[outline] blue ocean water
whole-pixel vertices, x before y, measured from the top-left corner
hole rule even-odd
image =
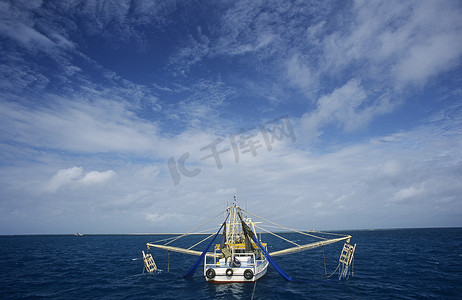
[[[183,254],[170,253],[170,272],[167,272],[167,253],[161,250],[152,249],[151,253],[161,271],[155,274],[143,273],[143,263],[141,259],[141,250],[146,250],[145,243],[168,237],[160,235],[87,235],[82,237],[66,236],[0,236],[0,298],[58,298],[62,299],[85,298],[104,298],[117,299],[130,298],[173,299],[252,299],[299,299],[313,298],[336,299],[340,298],[355,299],[394,299],[445,298],[462,299],[462,228],[447,228],[443,229],[405,229],[362,231],[350,231],[353,243],[357,243],[353,276],[347,281],[339,281],[336,276],[325,278],[322,249],[315,249],[291,255],[274,257],[276,261],[290,276],[300,280],[288,283],[270,266],[266,275],[256,283],[211,284],[204,281],[201,267],[193,279],[187,280],[177,278],[191,266],[197,257]],[[336,267],[343,243],[339,243],[325,247],[327,272],[331,273]],[[287,246],[272,236],[263,234],[262,239],[269,243],[270,252]],[[182,239],[185,245],[190,245],[201,237],[192,236]]]

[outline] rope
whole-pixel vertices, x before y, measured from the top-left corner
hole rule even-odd
[[[198,259],[185,274],[179,277],[182,278],[188,279],[192,277],[196,271],[199,265],[204,258],[207,252],[223,227],[225,226],[227,219],[229,215],[228,215],[223,223],[216,233],[214,237],[210,242],[206,248],[202,253]]]
[[[300,247],[300,245],[281,236],[277,235],[277,234],[267,230],[257,225],[254,226],[256,227],[279,238],[284,240],[297,246]]]
[[[319,231],[315,231],[322,234],[330,235],[343,236],[347,236],[349,235],[335,233],[325,232]]]
[[[206,229],[193,233],[196,234],[208,234],[215,231],[216,227],[212,227],[207,229]],[[216,224],[219,226],[221,226],[221,224]]]
[[[167,241],[177,238],[176,236],[172,236],[174,237],[164,238],[166,239],[157,240],[151,243],[155,243],[157,244],[161,242]],[[200,231],[196,232],[196,234],[208,233],[212,230],[215,230],[215,228],[209,228],[211,229],[207,229]],[[203,223],[201,226],[204,225]],[[190,230],[189,234],[191,232]]]
[[[280,226],[269,225],[267,224],[262,224],[261,226],[267,227],[270,228],[280,228]],[[259,223],[261,223],[260,221]]]
[[[352,277],[354,277],[354,258],[353,256],[352,265]]]
[[[214,235],[214,233],[210,235],[197,243],[186,249],[189,250],[196,246],[200,244]]]
[[[153,243],[157,243],[170,240],[175,238],[175,236],[173,237],[171,237],[159,240],[152,242]]]
[[[281,228],[283,228],[294,232],[312,237],[320,239],[327,240],[327,238],[320,237],[315,235],[307,234],[309,233],[304,232],[294,229],[287,227],[284,226],[268,220],[264,218],[260,217],[242,209],[241,210],[255,217],[270,223],[274,225],[278,226]]]
[[[334,274],[335,274],[338,269],[339,269],[340,265],[340,263],[339,263],[336,269],[328,276],[326,277],[329,278]]]
[[[190,233],[211,221],[222,214],[223,212],[223,211],[221,212],[210,219],[209,219],[201,224],[197,226],[188,232],[183,234],[169,242],[163,245],[167,245],[181,238],[182,237],[189,235]]]
[[[253,289],[251,299],[252,300],[254,299],[255,290],[256,288],[257,280],[255,280]]]

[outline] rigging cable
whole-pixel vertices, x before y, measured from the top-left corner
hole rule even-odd
[[[315,235],[308,234],[308,233],[297,230],[287,227],[284,226],[273,222],[266,219],[253,214],[249,212],[245,211],[247,213],[255,217],[270,223],[274,225],[276,225],[280,227],[297,233],[309,236],[320,239],[327,240],[327,238],[320,237]]]
[[[217,236],[221,230],[225,225],[228,217],[230,215],[228,215],[225,220],[224,222],[218,230],[214,237],[202,253],[198,259],[185,274],[179,277],[182,278],[188,279],[192,277],[196,271],[199,265],[204,258],[207,252],[212,245],[212,244]]]
[[[212,233],[212,234],[208,236],[202,240],[188,248],[186,249],[189,250],[205,241],[214,235],[214,233]]]
[[[328,232],[316,231],[318,233],[329,235],[344,236],[348,236],[344,234],[332,233]]]
[[[338,269],[339,269],[340,265],[340,263],[339,263],[336,269],[328,276],[326,277],[329,278],[334,274],[335,274]]]
[[[174,239],[165,244],[166,245],[167,245],[187,235],[188,235],[195,230],[208,223],[219,216],[223,213],[223,211],[221,212],[210,219],[209,219],[201,224],[195,227],[191,230],[189,232],[185,233]]]
[[[281,236],[277,235],[277,234],[267,230],[257,225],[254,226],[262,230],[275,236],[279,238],[295,245],[299,247],[300,247],[300,245]]]
[[[254,299],[255,290],[256,288],[257,280],[255,280],[253,289],[251,299],[252,300]]]

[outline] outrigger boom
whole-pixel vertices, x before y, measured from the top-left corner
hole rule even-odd
[[[282,250],[269,253],[272,256],[277,256],[295,253],[297,252],[304,251],[312,249],[330,244],[345,240],[349,241],[351,238],[350,234],[348,236],[340,238],[326,240],[307,244],[290,248]]]
[[[150,243],[145,244],[147,245],[148,249],[151,247],[153,247],[176,252],[193,255],[199,256],[203,253],[202,252],[193,250],[176,247],[166,245],[162,245]],[[206,256],[212,257],[217,256],[218,258],[219,254],[206,253]]]

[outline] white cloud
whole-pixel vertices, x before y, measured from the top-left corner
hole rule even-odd
[[[229,118],[225,116],[227,107],[229,104],[227,100],[236,93],[236,89],[228,86],[221,80],[199,80],[191,86],[187,96],[181,101],[175,105],[170,105],[170,109],[165,109],[166,116],[176,119],[178,126],[182,125],[188,129],[200,127],[204,130],[211,128],[218,131],[221,127],[226,126],[229,122]]]
[[[413,198],[420,195],[424,193],[424,191],[423,186],[416,188],[413,186],[412,186],[408,188],[404,188],[395,193],[393,198],[398,202],[403,201],[408,199]]]
[[[0,23],[0,33],[14,39],[24,46],[28,48],[42,48],[46,50],[54,47],[54,43],[47,37],[40,33],[35,29],[18,22],[5,21]]]
[[[462,29],[459,33],[441,34],[437,36],[432,36],[427,39],[421,44],[413,46],[407,51],[407,55],[400,60],[395,66],[393,70],[396,75],[398,80],[404,82],[417,83],[424,84],[431,77],[443,71],[445,71],[453,67],[462,54]]]
[[[74,167],[67,169],[61,169],[49,180],[45,186],[45,191],[53,193],[62,187],[69,186],[73,187],[77,187],[81,185],[89,185],[98,184],[104,182],[108,180],[115,175],[115,172],[112,170],[102,172],[96,171],[91,171],[85,174],[83,172],[83,167]]]
[[[199,36],[196,40],[193,36],[189,36],[187,45],[179,50],[177,53],[171,56],[169,60],[175,71],[184,76],[189,70],[189,68],[201,60],[205,56],[209,53],[209,45],[210,41],[206,36],[199,33]]]
[[[363,75],[384,79],[400,88],[404,85],[411,83],[425,84],[428,79],[455,66],[454,62],[462,55],[462,24],[460,17],[462,9],[458,3],[453,1],[416,1],[412,2],[392,1],[381,2],[377,1],[356,1],[353,10],[353,16],[341,16],[349,21],[347,28],[341,28],[324,37],[323,42],[324,65],[322,72],[338,72],[352,66],[357,66]],[[387,77],[387,73],[394,75]]]
[[[17,44],[23,47],[33,53],[40,51],[48,54],[54,56],[61,53],[62,50],[66,50],[73,49],[75,46],[73,42],[57,32],[47,32],[48,27],[40,26],[46,22],[42,23],[41,22],[40,18],[34,17],[34,13],[39,10],[42,4],[41,1],[25,1],[31,3],[17,3],[13,2],[13,5],[3,4],[7,6],[0,10],[0,14],[2,18],[0,22],[0,36],[6,37],[17,42]]]
[[[319,82],[318,73],[310,69],[309,65],[305,64],[301,59],[299,55],[294,55],[288,60],[287,65],[287,74],[289,81],[303,91],[309,98],[317,93]]]
[[[52,177],[46,186],[45,189],[50,192],[54,192],[59,188],[64,185],[71,183],[71,182],[79,180],[81,177],[83,170],[81,167],[72,167],[72,168],[60,170]]]
[[[195,156],[194,166],[203,169],[196,177],[184,177],[178,186],[173,185],[165,160],[160,160],[149,166],[118,161],[107,161],[108,168],[89,167],[86,173],[82,167],[63,168],[48,177],[47,187],[49,193],[33,192],[41,186],[36,182],[43,182],[44,171],[40,168],[28,168],[21,171],[16,167],[14,171],[2,169],[1,178],[11,178],[14,173],[15,192],[2,187],[3,199],[8,199],[7,195],[14,195],[15,202],[2,201],[3,212],[17,210],[37,223],[46,219],[55,224],[60,224],[62,218],[67,220],[62,230],[75,231],[69,224],[74,223],[92,232],[137,232],[183,232],[201,223],[209,216],[197,207],[208,206],[216,215],[236,193],[242,206],[256,214],[287,226],[305,229],[373,228],[395,226],[425,226],[429,224],[425,216],[431,217],[431,226],[444,226],[457,225],[462,209],[457,198],[462,192],[460,180],[462,158],[460,152],[461,131],[454,124],[455,120],[446,117],[414,130],[377,138],[327,153],[313,154],[307,151],[296,150],[290,140],[273,146],[271,153],[263,148],[258,148],[258,155],[242,154],[239,163],[235,163],[232,153],[223,158],[223,168],[218,170],[215,164],[199,160],[203,155]],[[212,140],[212,136],[204,134],[198,141],[193,133],[189,138],[181,137],[167,147],[173,155],[200,148]],[[11,212],[1,221],[16,224],[27,217],[11,220]],[[58,157],[55,161],[51,158],[49,164],[62,164],[69,160]],[[31,205],[24,195],[35,195]],[[95,164],[94,159],[85,159],[85,164]],[[60,213],[52,216],[51,207]],[[23,178],[21,186],[16,178]],[[411,219],[421,220],[414,224]]]
[[[89,172],[82,178],[81,178],[80,182],[89,185],[104,182],[115,175],[115,173],[112,169],[107,171],[102,172],[94,171]]]
[[[381,99],[375,102],[369,103],[367,94],[364,90],[359,80],[352,79],[344,85],[331,93],[320,98],[317,102],[317,108],[312,112],[304,114],[301,119],[301,122],[306,134],[311,137],[319,135],[319,130],[323,127],[330,124],[337,125],[346,131],[351,131],[368,124],[371,119],[377,115],[385,113],[391,110],[392,106],[385,100]]]
[[[120,103],[101,101],[99,103],[71,102],[59,98],[51,100],[56,104],[42,109],[27,107],[17,104],[0,103],[2,119],[1,121],[3,129],[0,133],[6,139],[34,147],[44,147],[54,149],[61,149],[86,152],[108,152],[115,151],[144,152],[153,150],[157,139],[157,128],[152,124],[137,118]]]
[[[385,176],[394,177],[398,176],[402,170],[402,167],[400,163],[395,159],[388,161],[385,162],[381,171]],[[393,141],[389,139],[387,139],[390,141]]]
[[[275,62],[279,62],[279,58],[284,57],[292,52],[286,49],[293,46],[296,48],[306,46],[306,41],[300,39],[305,33],[307,24],[314,23],[319,23],[322,19],[329,11],[331,4],[326,2],[322,3],[294,2],[274,1],[269,5],[264,1],[251,1],[246,0],[236,2],[229,6],[221,16],[217,39],[211,48],[214,54],[231,56],[252,53],[256,52],[264,57],[271,57]]]

